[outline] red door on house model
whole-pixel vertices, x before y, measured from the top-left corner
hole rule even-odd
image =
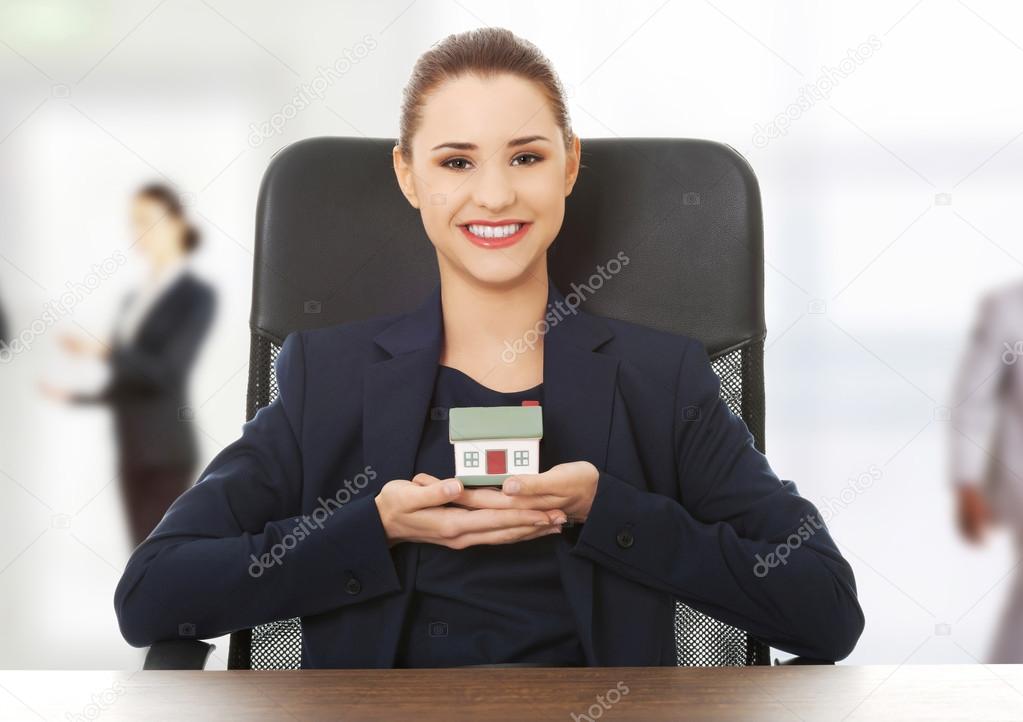
[[[501,449],[497,450],[486,450],[486,474],[506,474],[506,450]]]

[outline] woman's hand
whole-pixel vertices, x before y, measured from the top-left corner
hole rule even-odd
[[[544,472],[537,474],[514,474],[505,480],[501,490],[484,488],[466,489],[451,501],[472,509],[506,509],[563,510],[570,521],[582,523],[587,520],[595,496],[599,472],[593,464],[586,460],[559,464]]]
[[[957,520],[960,532],[970,543],[979,544],[984,540],[988,528],[993,524],[994,516],[990,505],[984,493],[975,483],[960,485],[957,490]]]
[[[38,380],[38,387],[40,391],[44,396],[57,401],[65,401],[69,400],[71,396],[71,392],[66,389],[57,387],[44,380]]]
[[[85,356],[95,356],[101,358],[105,358],[109,353],[109,349],[108,345],[96,339],[79,336],[67,333],[62,333],[59,337],[60,344],[65,350],[74,355]]]
[[[458,500],[465,490],[457,479],[440,479],[421,472],[411,480],[397,479],[386,482],[375,499],[390,546],[407,541],[432,543],[458,549],[478,544],[502,544],[518,542],[561,531],[559,524],[567,518],[560,509],[553,508],[549,511],[523,508],[487,509],[474,510],[444,505]]]

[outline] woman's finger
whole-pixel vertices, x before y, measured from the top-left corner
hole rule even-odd
[[[424,485],[414,482],[406,484],[402,490],[401,500],[404,512],[412,512],[432,507],[440,507],[453,501],[463,489],[461,483],[456,479],[448,479],[441,483],[431,483]]]
[[[445,480],[429,474],[425,472],[420,472],[413,476],[411,480],[414,483],[421,486],[427,486],[435,484]]]
[[[421,512],[422,517],[436,534],[445,538],[453,538],[466,533],[481,532],[528,526],[535,529],[539,525],[549,527],[552,519],[545,511],[525,509],[521,510],[473,510],[458,508],[438,508],[433,510],[425,509]]]
[[[538,509],[546,514],[551,523],[564,523],[568,518],[567,513],[561,508],[556,507],[548,509]],[[484,509],[488,507],[478,507],[463,505],[457,499],[451,503],[456,507],[472,511]],[[522,507],[526,509],[531,507]]]
[[[486,508],[509,509],[519,508],[546,509],[553,509],[565,502],[565,498],[552,495],[509,496],[498,489],[474,489],[466,488],[458,498],[457,503],[474,508]]]
[[[470,546],[485,544],[492,545],[513,543],[551,534],[561,533],[559,527],[540,529],[528,526],[520,526],[491,531],[467,533],[446,541],[445,545],[455,549],[460,549]]]
[[[456,500],[457,504],[472,508],[513,509],[526,509],[553,508],[565,499],[552,495],[533,495],[513,496],[505,494],[500,488],[468,487],[463,486],[463,490]],[[421,486],[431,486],[447,481],[458,481],[455,477],[443,479],[424,472],[419,472],[410,481]]]

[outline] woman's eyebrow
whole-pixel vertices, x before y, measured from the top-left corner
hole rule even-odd
[[[472,143],[451,141],[433,147],[431,151],[443,148],[450,148],[458,150],[462,150],[473,151],[478,149],[478,146]],[[507,144],[509,148],[527,144],[536,141],[543,141],[550,142],[547,137],[540,135],[531,135],[510,140]]]

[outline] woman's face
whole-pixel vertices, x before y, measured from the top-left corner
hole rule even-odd
[[[180,251],[181,243],[182,225],[180,221],[169,214],[163,204],[153,199],[143,196],[137,196],[134,201],[131,211],[131,228],[135,246],[139,252],[151,260],[158,258],[167,258]]]
[[[423,106],[421,124],[412,140],[412,167],[405,163],[396,145],[394,152],[395,171],[404,195],[420,210],[427,235],[436,248],[442,272],[449,269],[490,284],[514,282],[529,274],[543,278],[537,271],[546,268],[546,252],[560,230],[564,216],[566,196],[570,194],[578,172],[580,152],[579,140],[574,138],[571,152],[566,152],[563,136],[547,99],[536,84],[506,73],[486,80],[470,74],[444,83],[428,96]],[[467,224],[478,221],[503,223],[491,232]],[[512,237],[502,237],[514,228],[506,223],[524,224]]]

